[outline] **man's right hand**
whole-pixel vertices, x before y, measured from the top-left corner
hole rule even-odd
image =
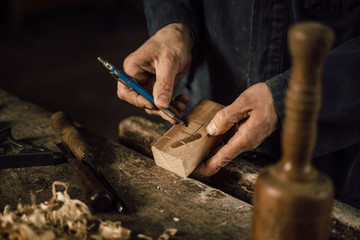
[[[189,30],[183,25],[178,23],[174,23],[165,26],[158,31],[138,49],[127,57],[124,62],[123,67],[124,72],[153,95],[157,107],[164,109],[170,108],[179,112],[184,111],[189,98],[185,95],[180,95],[172,99],[173,92],[175,83],[183,77],[189,69],[191,61],[192,41]],[[163,113],[143,97],[128,88],[119,82],[117,93],[119,98],[128,102],[134,105],[145,109],[147,113],[159,115],[172,123],[177,123]]]

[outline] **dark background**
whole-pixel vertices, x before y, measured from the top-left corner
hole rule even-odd
[[[138,48],[148,37],[143,9],[142,0],[5,0],[1,0],[0,8],[0,87],[24,100],[32,102],[51,111],[61,110],[66,112],[75,120],[81,124],[111,139],[116,139],[118,132],[118,123],[124,118],[131,115],[139,115],[160,122],[160,118],[147,115],[144,111],[118,99],[116,95],[116,82],[107,71],[97,60],[98,55],[108,60],[120,68],[126,56]]]

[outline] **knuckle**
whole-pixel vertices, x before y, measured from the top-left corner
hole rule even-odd
[[[259,143],[255,142],[251,139],[250,138],[247,142],[247,144],[242,147],[242,151],[248,151],[253,150],[259,145],[260,145]]]
[[[253,150],[261,144],[262,142],[260,139],[259,141],[253,142],[249,145],[248,150]]]
[[[214,174],[229,163],[230,162],[232,161],[232,158],[223,153],[219,152],[218,152],[213,160],[212,162],[211,160],[211,164],[208,164],[207,169],[210,175]]]
[[[147,108],[145,108],[145,112],[150,115],[154,115],[155,113],[153,112],[155,111]]]
[[[172,51],[168,50],[169,51],[164,51],[159,59],[159,63],[164,66],[165,66],[170,69],[170,68],[174,68],[179,67],[176,65],[180,64],[176,61],[178,59],[177,55]]]
[[[232,161],[233,157],[234,156],[229,155],[231,154],[220,152],[219,155],[219,159],[218,164],[221,168],[222,167],[226,165],[231,161]]]
[[[141,108],[145,107],[141,102],[139,98],[137,97],[136,99],[135,97],[132,104],[139,107],[143,107]]]
[[[134,62],[134,53],[132,53],[126,57],[123,63],[123,66],[124,70],[128,69],[129,67],[130,69]]]
[[[174,58],[173,54],[167,51],[162,57],[161,62],[162,60],[162,64],[168,65],[172,65],[174,62]]]
[[[166,91],[171,91],[172,89],[172,84],[170,80],[171,79],[166,79],[163,81],[161,81],[158,83],[158,87],[159,86],[161,90]]]
[[[118,88],[117,91],[117,95],[119,99],[124,100],[125,100],[125,95],[122,89]]]
[[[226,110],[227,109],[223,109],[221,110],[216,113],[216,118],[221,122],[228,122],[229,120],[229,116]]]

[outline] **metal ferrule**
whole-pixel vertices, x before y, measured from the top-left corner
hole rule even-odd
[[[113,70],[110,70],[114,73],[112,74],[115,74],[117,77],[120,72],[116,67],[115,68],[114,66]]]
[[[98,59],[103,65],[105,67],[109,70],[112,71],[115,67],[111,64],[105,60],[100,57],[98,57]]]

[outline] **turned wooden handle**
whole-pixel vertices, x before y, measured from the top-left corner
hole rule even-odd
[[[319,23],[311,22],[297,24],[291,28],[288,34],[289,46],[292,57],[292,67],[291,78],[285,101],[285,121],[282,134],[282,143],[283,153],[280,162],[262,171],[259,175],[255,187],[252,234],[251,240],[266,240],[270,239],[285,240],[289,239],[298,240],[303,239],[324,240],[328,238],[333,197],[333,187],[330,179],[313,167],[311,160],[315,144],[317,120],[320,107],[321,93],[321,76],[323,64],[334,38],[332,31],[327,27]]]
[[[297,67],[304,66],[307,72],[301,72],[302,74],[311,73],[311,69],[321,70],[324,61],[328,52],[331,48],[334,40],[334,34],[332,29],[323,24],[316,22],[304,22],[295,25],[291,27],[288,33],[288,39],[289,48],[292,58],[292,64],[293,70],[301,70]],[[310,81],[305,78],[302,78],[303,81]],[[292,77],[295,77],[292,72]]]
[[[61,111],[58,111],[51,116],[51,122],[52,126],[56,132],[62,139],[62,140],[70,149],[79,160],[82,160],[85,154],[90,152],[89,147],[79,133],[75,126],[73,121],[72,121],[68,115]]]
[[[88,146],[77,130],[72,120],[63,112],[60,111],[55,113],[51,117],[51,122],[52,126],[56,132],[62,139],[63,142],[67,145],[78,160],[74,158],[64,149],[64,153],[69,162],[72,171],[90,207],[96,211],[104,211],[110,209],[113,205],[114,198],[110,192],[97,177],[89,165],[89,162],[85,158],[90,156],[92,159]]]
[[[321,78],[323,65],[328,52],[332,45],[334,38],[333,31],[325,25],[314,22],[305,22],[296,25],[290,29],[288,34],[290,51],[292,56],[292,66],[291,79],[285,102],[286,108],[286,117],[284,125],[283,142],[283,159],[291,160],[293,165],[294,169],[304,167],[305,163],[310,163],[315,144],[316,136],[317,119],[321,103]],[[296,171],[301,171],[301,169],[297,169]]]

